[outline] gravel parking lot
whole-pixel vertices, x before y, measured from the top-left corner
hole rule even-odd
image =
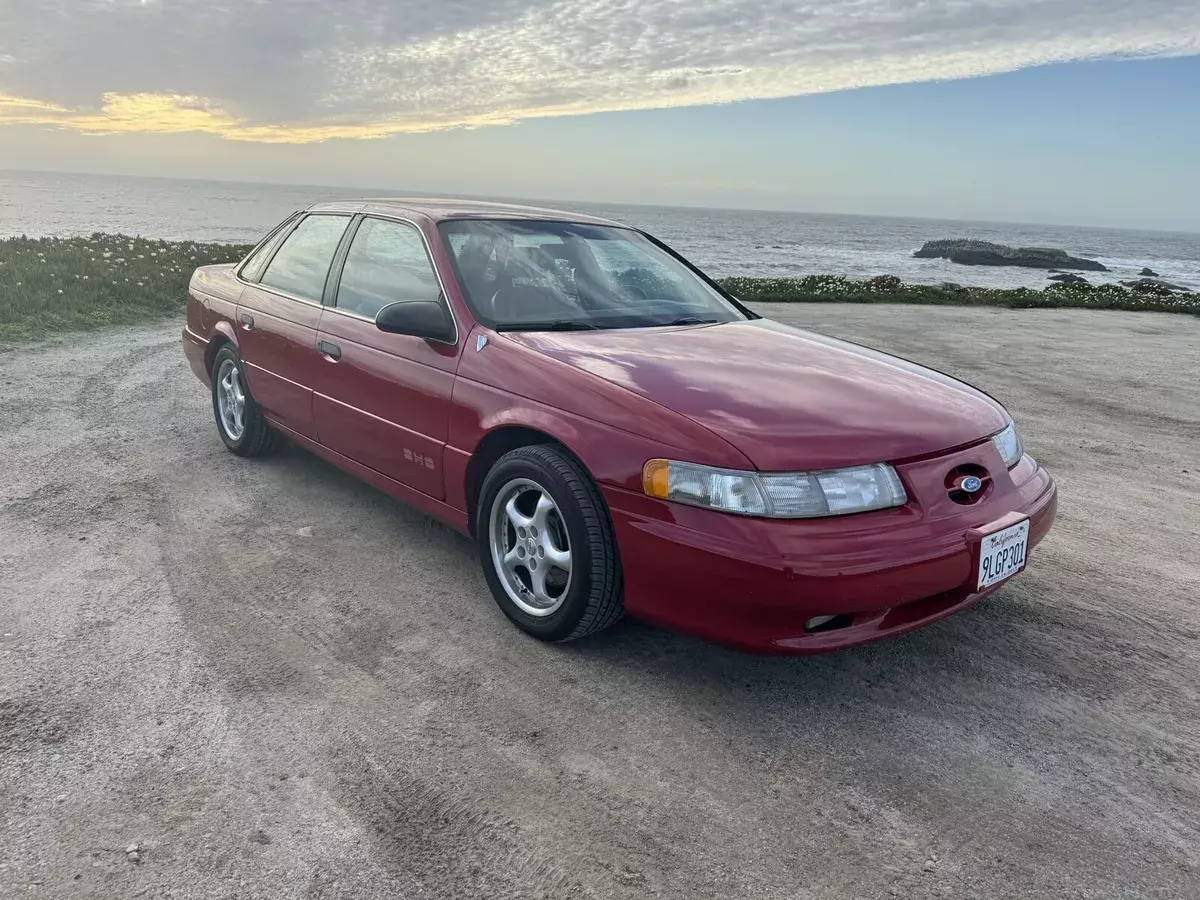
[[[512,629],[489,597],[469,542],[295,448],[265,461],[241,461],[220,445],[204,391],[183,362],[176,323],[0,351],[0,897],[409,898],[1198,898],[1200,887],[1200,318],[1139,313],[817,305],[764,308],[767,315],[910,357],[977,383],[1010,405],[1031,450],[1060,481],[1060,520],[1024,575],[976,608],[912,635],[838,655],[804,659],[752,658],[632,622],[584,643],[544,647]]]

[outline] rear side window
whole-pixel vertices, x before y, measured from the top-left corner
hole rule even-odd
[[[303,220],[287,239],[271,261],[261,279],[261,284],[315,302],[321,302],[330,265],[349,221],[348,216],[310,215]]]
[[[258,280],[267,262],[278,246],[288,235],[299,217],[299,213],[295,213],[277,227],[261,245],[251,255],[241,269],[240,275],[243,279],[254,282]]]
[[[395,302],[414,300],[438,300],[440,288],[420,233],[412,226],[387,220],[367,218],[360,225],[350,246],[339,284],[336,305],[340,309],[373,319],[381,308]]]

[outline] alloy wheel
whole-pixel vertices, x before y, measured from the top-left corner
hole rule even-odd
[[[489,539],[492,561],[500,581],[510,599],[524,612],[535,617],[549,616],[561,607],[571,586],[572,570],[572,554],[566,526],[559,508],[547,490],[532,480],[523,478],[510,481],[497,493],[490,512]]]
[[[233,360],[225,358],[222,362],[217,375],[217,403],[219,420],[222,428],[230,440],[235,441],[240,440],[245,431],[246,396],[239,368]]]

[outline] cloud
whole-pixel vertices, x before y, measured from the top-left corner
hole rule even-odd
[[[812,0],[419,0],[170,0],[6,0],[0,11],[0,122],[49,125],[90,133],[203,131],[236,140],[298,143],[509,123],[528,118],[730,102],[824,92],[881,84],[970,77],[1064,60],[1200,53],[1200,4],[1192,0]]]

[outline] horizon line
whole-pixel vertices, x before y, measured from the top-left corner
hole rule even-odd
[[[969,219],[932,216],[842,212],[792,208],[766,208],[736,205],[653,203],[619,200],[588,200],[572,198],[524,197],[501,194],[484,194],[410,190],[402,191],[392,188],[364,188],[347,185],[175,175],[155,175],[49,169],[11,168],[0,166],[0,172],[28,175],[59,175],[85,177],[163,181],[188,181],[219,184],[237,184],[292,188],[314,188],[357,192],[353,196],[365,196],[364,191],[378,191],[400,197],[504,201],[523,201],[541,204],[583,204],[595,206],[609,205],[647,209],[742,212],[749,213],[922,221],[933,222],[1067,228],[1174,235],[1200,235],[1200,229],[1084,224],[1060,221],[1024,221],[1000,219]]]

